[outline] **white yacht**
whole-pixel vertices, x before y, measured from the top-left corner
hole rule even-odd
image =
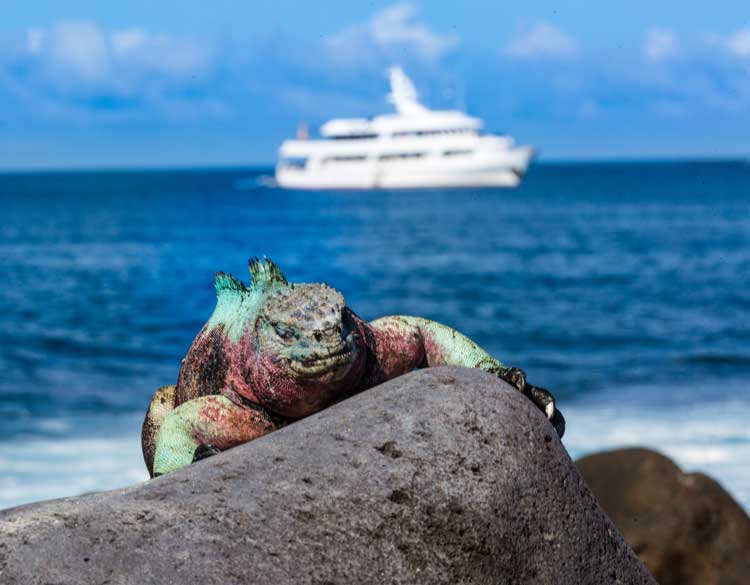
[[[280,187],[295,189],[402,189],[448,187],[513,187],[519,184],[534,154],[532,146],[515,146],[511,136],[482,134],[483,121],[456,110],[430,110],[419,102],[417,92],[412,82],[398,66],[389,70],[391,90],[387,100],[395,106],[396,112],[370,118],[331,119],[320,128],[321,139],[308,139],[306,128],[301,127],[296,140],[285,140],[280,148],[275,180]]]

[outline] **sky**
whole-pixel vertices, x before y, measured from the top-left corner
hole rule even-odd
[[[399,63],[415,81],[424,102],[435,108],[461,108],[485,120],[488,131],[511,133],[519,142],[534,144],[546,160],[616,159],[750,156],[750,6],[739,0],[716,0],[710,3],[669,0],[510,2],[485,0],[403,2],[212,0],[102,2],[98,0],[4,0],[0,25],[0,169],[27,169],[262,165],[272,163],[281,140],[293,136],[300,120],[315,128],[331,117],[368,116],[389,111],[385,70]]]

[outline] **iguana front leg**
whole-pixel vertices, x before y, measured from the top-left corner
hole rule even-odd
[[[564,434],[565,422],[561,413],[556,409],[554,397],[547,390],[528,384],[524,372],[520,369],[507,367],[494,358],[470,339],[452,328],[424,318],[405,316],[391,316],[378,319],[370,323],[374,336],[374,352],[378,363],[377,374],[385,380],[408,372],[415,368],[453,365],[480,369],[496,375],[516,388],[527,396],[542,410],[553,425],[561,438]]]
[[[223,395],[208,395],[189,400],[176,408],[167,415],[157,435],[153,467],[153,477],[173,471],[215,453],[252,440],[279,428],[282,424],[260,407],[239,406]]]
[[[175,385],[161,386],[155,391],[146,414],[142,428],[141,440],[143,456],[149,473],[153,478],[153,468],[154,456],[156,448],[156,440],[161,426],[166,418],[175,408]]]

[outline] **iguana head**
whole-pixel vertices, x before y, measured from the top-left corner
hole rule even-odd
[[[262,308],[256,326],[256,332],[262,352],[274,355],[284,366],[288,375],[296,380],[326,383],[338,381],[346,376],[357,354],[357,342],[358,333],[352,320],[348,317],[344,298],[340,293],[324,284],[297,284],[287,286],[271,296]]]
[[[252,281],[250,288],[243,291],[244,301],[249,307],[254,305],[252,327],[254,361],[247,370],[252,372],[252,387],[254,396],[263,406],[281,415],[295,418],[305,416],[322,408],[353,384],[360,372],[364,356],[364,343],[356,317],[347,307],[342,294],[325,284],[289,284],[276,264],[268,260],[256,260],[250,262]]]

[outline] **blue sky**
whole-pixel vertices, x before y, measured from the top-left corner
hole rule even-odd
[[[437,107],[462,107],[485,119],[490,130],[511,132],[520,141],[536,144],[546,159],[750,156],[750,8],[739,0],[689,4],[672,0],[615,2],[507,2],[468,0],[462,2],[240,1],[212,0],[102,2],[90,0],[10,1],[0,21],[0,168],[225,165],[270,163],[282,138],[292,135],[300,119],[316,126],[332,116],[362,116],[387,111],[384,71],[389,64],[401,63],[416,82],[427,104]]]

